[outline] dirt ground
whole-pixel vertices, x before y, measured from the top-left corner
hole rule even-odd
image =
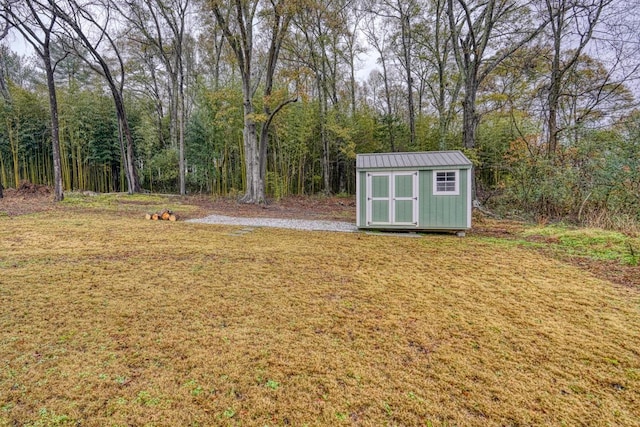
[[[180,199],[180,204],[185,205],[198,206],[198,210],[181,213],[181,218],[186,219],[213,214],[244,217],[264,217],[310,219],[332,220],[353,222],[355,218],[356,206],[354,197],[294,196],[281,199],[277,201],[271,200],[265,205],[242,204],[234,197],[214,197],[207,195],[193,195],[182,197],[170,195],[167,197]],[[18,189],[4,189],[4,198],[0,199],[0,216],[15,216],[64,209],[65,205],[56,204],[53,200],[53,192],[49,187],[29,184],[24,184]]]
[[[355,197],[293,196],[270,202],[265,205],[253,205],[240,203],[235,197],[213,197],[206,195],[191,195],[183,198],[176,196],[167,196],[178,198],[183,205],[197,206],[198,208],[182,215],[181,220],[215,214],[244,217],[263,217],[332,220],[354,222],[356,213]],[[49,187],[25,183],[18,189],[4,189],[4,198],[0,199],[0,217],[23,215],[41,212],[54,211],[65,209],[66,205],[53,202],[53,191]],[[640,267],[623,265],[616,262],[599,261],[591,259],[575,257],[561,257],[561,260],[588,271],[595,276],[625,287],[640,291]],[[516,221],[489,220],[479,215],[474,214],[474,227],[468,235],[509,239],[517,239],[527,225]],[[549,251],[545,251],[551,256],[559,256]]]
[[[217,214],[244,217],[266,217],[285,218],[330,220],[355,222],[356,206],[355,197],[296,196],[292,196],[275,201],[270,201],[265,205],[243,204],[233,198],[213,198],[209,196],[188,196],[188,203],[199,206],[206,214]]]
[[[51,210],[56,208],[53,198],[53,194],[50,188],[46,186],[28,184],[24,184],[18,189],[4,189],[3,194],[4,197],[0,199],[0,216],[15,216]]]

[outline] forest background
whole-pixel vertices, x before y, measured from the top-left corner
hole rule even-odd
[[[640,219],[640,117],[637,82],[640,59],[640,4],[620,0],[0,0],[0,185],[17,188],[23,180],[55,187],[58,201],[66,190],[193,193],[242,196],[245,202],[262,203],[268,198],[317,193],[350,194],[355,193],[355,153],[462,149],[474,162],[477,201],[496,212],[540,220],[564,220],[618,229],[637,229]],[[22,39],[31,54],[10,48]]]

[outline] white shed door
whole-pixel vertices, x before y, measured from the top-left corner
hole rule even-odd
[[[392,172],[390,173],[367,173],[367,225],[400,225],[417,226],[418,208],[418,172]]]

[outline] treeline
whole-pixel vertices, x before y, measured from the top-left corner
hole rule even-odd
[[[501,212],[541,218],[562,218],[619,227],[640,222],[640,116],[633,90],[640,59],[633,6],[622,1],[510,0],[328,0],[231,0],[135,0],[65,1],[26,0],[3,2],[0,59],[0,182],[5,188],[16,187],[24,180],[71,190],[237,194],[252,203],[294,194],[355,193],[355,153],[463,149],[476,164],[476,196],[483,205]],[[26,40],[30,54],[16,53],[9,48],[18,40]]]

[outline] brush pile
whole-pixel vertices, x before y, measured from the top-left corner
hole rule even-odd
[[[160,220],[176,222],[178,218],[176,214],[170,210],[164,210],[160,212],[151,213],[147,213],[144,217],[148,220],[152,220],[156,221]]]
[[[16,191],[16,194],[22,196],[32,196],[47,195],[51,193],[52,189],[47,186],[38,184],[34,184],[28,181],[22,181]]]

